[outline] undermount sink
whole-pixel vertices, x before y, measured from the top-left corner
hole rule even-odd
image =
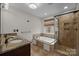
[[[20,43],[24,40],[11,40],[13,41],[10,41],[8,42],[12,44],[16,43]]]
[[[20,42],[24,41],[16,36],[10,36],[9,38],[8,36],[7,42],[8,40],[8,44],[13,44],[22,43]]]

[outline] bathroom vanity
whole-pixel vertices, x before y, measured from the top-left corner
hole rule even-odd
[[[1,52],[0,55],[1,56],[30,56],[30,43],[25,44],[20,46],[17,46],[13,48],[8,50],[8,49]]]
[[[1,35],[1,44],[0,45],[1,48],[0,48],[0,56],[30,56],[30,42],[26,40],[23,39],[18,37],[18,38],[16,33],[8,33],[8,34],[3,34],[3,35]],[[7,41],[6,40],[7,40]],[[5,43],[6,42],[6,43]]]

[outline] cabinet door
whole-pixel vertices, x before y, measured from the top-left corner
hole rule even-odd
[[[73,33],[73,27],[72,22],[73,24],[74,14],[72,13],[64,15],[63,15],[59,17],[59,43],[62,45],[72,48],[74,48],[74,40],[73,35],[74,31]]]

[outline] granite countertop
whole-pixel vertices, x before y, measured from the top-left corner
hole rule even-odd
[[[30,44],[30,42],[26,40],[25,41],[23,40],[22,42],[14,44],[9,44],[8,43],[7,48],[5,44],[2,46],[2,50],[1,50],[0,54],[5,53],[7,52],[15,49],[21,47],[25,45]]]

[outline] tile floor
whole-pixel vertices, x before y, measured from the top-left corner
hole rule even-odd
[[[54,51],[53,52],[49,52],[45,50],[40,47],[33,45],[31,45],[31,56],[60,56],[62,55]]]

